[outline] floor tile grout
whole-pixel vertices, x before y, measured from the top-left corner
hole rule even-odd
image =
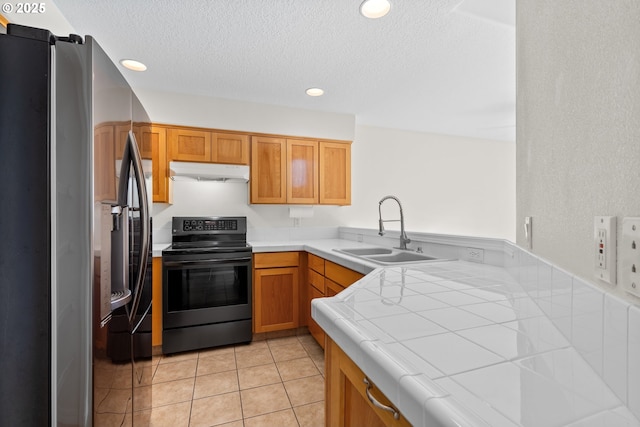
[[[155,409],[157,413],[166,413],[173,417],[179,405],[184,405],[181,410],[186,418],[184,425],[194,427],[203,421],[203,401],[195,412],[194,402],[204,399],[213,399],[212,402],[229,402],[229,400],[215,400],[219,397],[232,394],[238,398],[240,418],[230,422],[234,425],[247,426],[247,420],[270,416],[283,411],[283,417],[299,426],[308,421],[310,416],[320,416],[317,405],[324,400],[324,392],[319,400],[315,394],[319,387],[314,388],[314,395],[306,394],[310,386],[317,383],[320,379],[324,382],[324,363],[318,360],[323,353],[321,347],[309,335],[295,336],[283,337],[254,341],[248,345],[203,350],[168,356],[163,355],[150,362],[150,383],[146,385],[153,394],[153,389],[161,387],[164,393],[173,394],[168,398],[163,400],[164,395],[154,395],[163,403],[156,406],[152,400],[150,408],[135,411],[131,416],[144,413],[150,417]],[[272,408],[257,406],[251,409],[258,412],[245,417],[247,392],[255,391],[252,395],[253,402],[261,402],[259,388],[274,387],[285,392]],[[257,368],[256,375],[262,375],[258,381],[253,381],[245,376],[245,384],[251,386],[243,386],[240,375],[243,370]],[[176,394],[186,392],[185,387],[190,387],[190,399],[181,400]],[[211,408],[211,416],[219,416],[222,408]],[[217,370],[224,362],[235,368]],[[231,421],[220,421],[225,418],[211,419],[215,425],[219,421],[224,424]],[[211,377],[208,381],[203,378],[220,374],[220,379]],[[218,361],[207,362],[207,358],[218,357]],[[238,359],[248,366],[239,367]],[[316,418],[314,422],[323,425],[323,421]],[[319,378],[308,382],[304,381],[315,377]],[[276,371],[269,373],[271,365]],[[235,373],[232,382],[230,371]],[[264,421],[262,418],[249,423]],[[295,361],[305,361],[296,365]],[[184,383],[192,380],[191,385]],[[259,368],[268,368],[261,372]],[[287,404],[282,399],[285,395]],[[191,372],[191,364],[195,365]],[[268,357],[270,361],[264,364]]]

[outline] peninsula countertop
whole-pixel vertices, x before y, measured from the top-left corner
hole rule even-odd
[[[312,316],[326,332],[415,426],[617,426],[640,426],[638,420],[567,340],[507,270],[500,267],[463,261],[429,262],[382,268],[374,263],[339,253],[335,249],[371,246],[348,240],[323,239],[297,242],[251,242],[255,252],[307,251],[365,274],[364,278],[334,297],[315,299],[312,303]]]

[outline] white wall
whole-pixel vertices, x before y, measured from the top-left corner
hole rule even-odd
[[[300,219],[301,227],[325,227],[346,226],[378,228],[378,202],[384,195],[394,194],[402,201],[408,230],[438,233],[514,239],[515,197],[515,148],[513,143],[491,141],[360,126],[356,126],[352,116],[157,92],[136,91],[153,121],[175,124],[325,138],[353,140],[352,151],[352,206],[314,206],[313,217]],[[173,186],[173,205],[154,204],[154,242],[170,240],[170,224],[172,216],[237,215],[247,216],[249,228],[293,227],[295,223],[289,216],[289,207],[282,205],[249,205],[248,184],[174,181]],[[398,214],[393,202],[385,202],[383,214],[387,218],[396,218]],[[386,226],[391,230],[400,228],[396,223],[391,223]]]
[[[515,143],[404,131],[357,125],[355,142],[352,146],[352,209],[345,212],[344,221],[348,226],[378,228],[378,201],[387,194],[395,195],[402,201],[407,230],[459,235],[502,238],[514,241],[515,234]],[[383,218],[398,218],[398,208],[392,200],[383,203]],[[398,224],[385,224],[386,229],[399,229]]]
[[[533,252],[585,279],[618,294],[624,294],[619,286],[613,288],[594,279],[593,216],[609,215],[618,217],[618,232],[623,216],[640,216],[640,54],[640,2],[619,0],[609,1],[586,0],[578,3],[549,0],[524,0],[517,3],[517,218],[519,226],[525,216],[533,216]],[[524,245],[523,233],[518,225],[517,243]]]
[[[344,140],[353,140],[355,124],[355,115],[343,114],[299,109],[270,105],[175,93],[135,89],[136,93],[150,116],[153,122],[220,129],[264,133],[280,134],[294,136]]]

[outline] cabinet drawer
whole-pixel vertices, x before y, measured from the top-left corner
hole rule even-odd
[[[362,274],[339,265],[329,261],[325,261],[325,277],[326,277],[340,285],[346,288],[347,287],[363,277]]]
[[[262,268],[285,267],[297,267],[299,264],[299,252],[274,252],[272,253],[258,253],[254,254],[254,268],[258,269]]]
[[[332,280],[325,278],[325,296],[330,297],[337,295],[339,293],[345,289],[346,288],[337,283],[332,281]]]
[[[319,291],[324,295],[324,276],[317,272],[310,269],[309,270],[308,272],[309,276],[309,284],[315,288]]]
[[[317,256],[310,253],[308,255],[308,264],[309,268],[314,270],[322,275],[326,274],[325,273],[325,260],[322,258]]]

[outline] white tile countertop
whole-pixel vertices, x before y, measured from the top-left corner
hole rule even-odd
[[[638,420],[554,325],[506,268],[462,261],[450,261],[415,264],[377,269],[335,297],[312,300],[312,316],[326,332],[415,426],[583,426],[639,426]]]

